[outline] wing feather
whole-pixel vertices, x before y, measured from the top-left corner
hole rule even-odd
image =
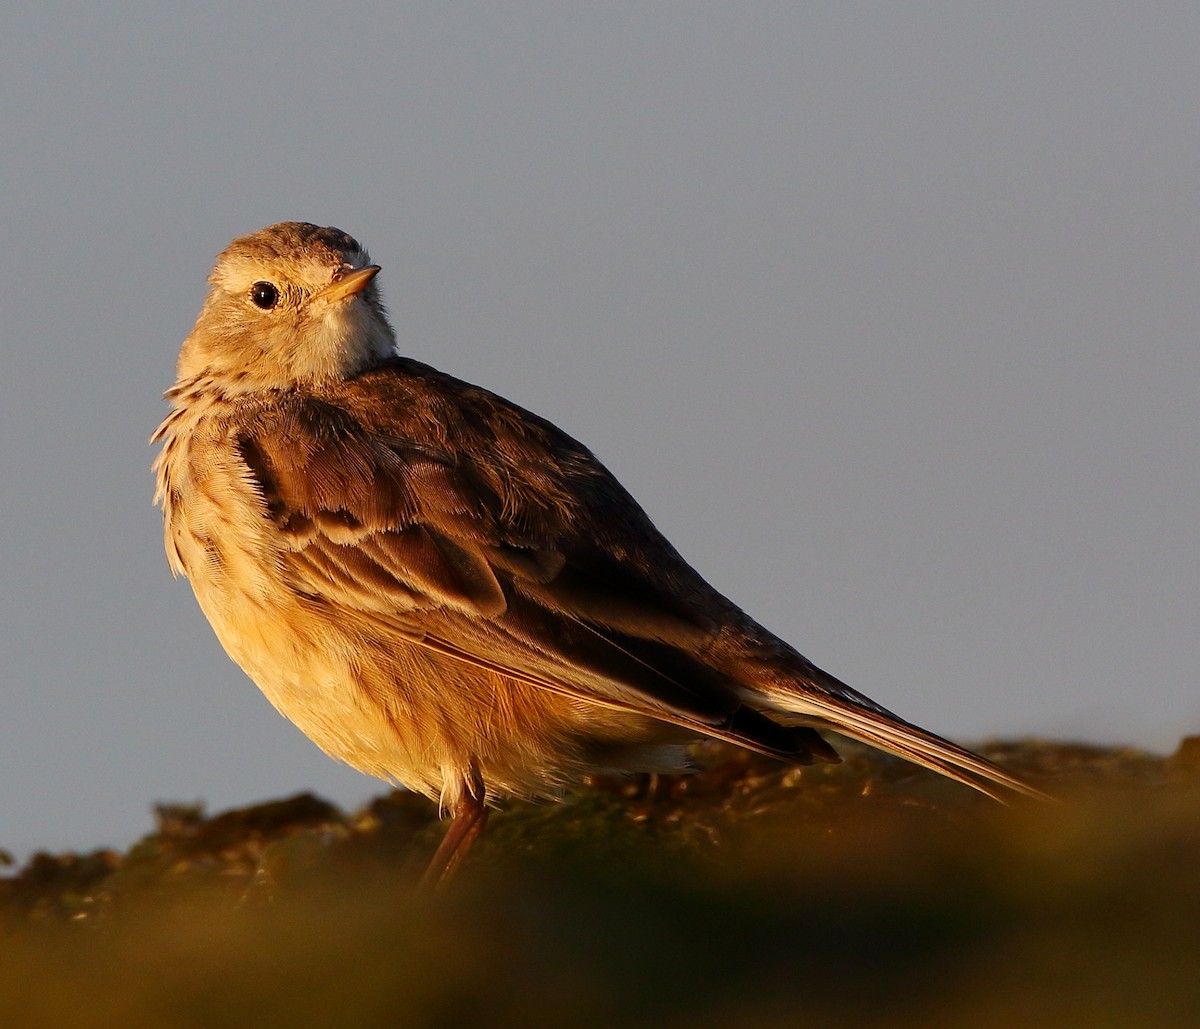
[[[586,449],[545,421],[495,396],[399,357],[359,377],[314,391],[283,391],[242,418],[236,444],[248,476],[287,543],[279,556],[282,572],[298,593],[335,608],[339,617],[353,618],[454,659],[589,704],[651,717],[796,762],[839,760],[814,727],[850,734],[995,795],[994,784],[1020,792],[1036,792],[984,760],[901,719],[821,671],[750,620],[704,582],[675,552],[633,500]],[[745,696],[761,699],[763,711],[742,704]],[[729,650],[725,660],[715,659],[718,638]],[[780,726],[771,714],[800,723]]]
[[[237,446],[267,511],[290,542],[279,558],[293,589],[393,629],[400,620],[406,635],[542,688],[547,681],[583,700],[613,703],[657,717],[669,716],[700,730],[730,726],[742,704],[730,679],[690,653],[714,638],[718,625],[598,543],[580,545],[567,497],[579,498],[580,491],[557,480],[571,460],[551,460],[546,439],[524,441],[515,428],[507,449],[494,437],[479,432],[480,419],[458,418],[459,431],[475,437],[432,446],[406,436],[403,426],[363,423],[342,406],[295,394],[281,397],[243,425]],[[745,742],[771,733],[742,716],[736,735]],[[777,752],[796,732],[784,729],[767,748]],[[522,506],[524,497],[539,506],[532,512]]]

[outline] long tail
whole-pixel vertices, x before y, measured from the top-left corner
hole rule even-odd
[[[1007,803],[1009,792],[1045,800],[1053,798],[984,758],[937,735],[908,722],[829,676],[828,680],[789,689],[773,688],[755,690],[747,700],[756,706],[765,706],[769,715],[783,715],[783,720],[833,731],[856,739],[965,784],[1003,803]]]

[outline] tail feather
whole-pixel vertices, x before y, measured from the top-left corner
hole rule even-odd
[[[867,707],[835,695],[773,690],[754,697],[760,704],[765,701],[771,713],[790,717],[802,724],[833,731],[866,743],[967,785],[1002,803],[1008,803],[1009,792],[1048,801],[1051,797],[984,758],[935,734],[910,723],[875,705]],[[846,688],[852,698],[855,692]]]

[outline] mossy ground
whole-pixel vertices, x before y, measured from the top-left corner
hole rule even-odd
[[[40,855],[0,885],[0,1013],[12,1027],[415,1026],[800,1026],[831,1023],[865,1026],[1194,1026],[1200,1018],[1200,740],[1189,740],[1171,760],[1131,751],[1029,742],[980,749],[1058,795],[1062,801],[1001,807],[956,785],[864,749],[846,745],[844,765],[794,769],[714,746],[703,753],[704,770],[693,777],[603,781],[557,805],[513,804],[493,817],[487,836],[451,887],[431,895],[415,890],[416,879],[442,831],[428,802],[396,792],[349,816],[308,795],[208,818],[196,808],[160,807],[157,831],[123,854]]]

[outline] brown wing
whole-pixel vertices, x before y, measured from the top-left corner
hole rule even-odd
[[[408,362],[397,363],[317,394],[286,393],[245,420],[235,443],[270,517],[289,541],[284,570],[293,588],[455,658],[601,704],[646,713],[794,760],[807,760],[809,747],[833,756],[811,730],[785,729],[743,706],[728,680],[699,656],[719,627],[688,601],[688,591],[708,588],[676,557],[678,581],[662,584],[641,570],[639,546],[670,548],[631,498],[583,447],[548,424],[487,393]]]

